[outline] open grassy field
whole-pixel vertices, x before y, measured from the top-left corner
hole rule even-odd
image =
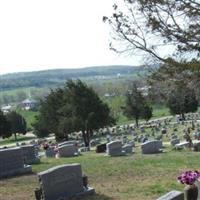
[[[165,148],[165,153],[150,155],[142,155],[140,151],[140,147],[138,146],[135,153],[129,156],[113,157],[104,156],[104,154],[97,154],[93,151],[87,153],[83,153],[81,156],[72,158],[42,158],[41,163],[33,166],[33,174],[1,180],[0,183],[0,200],[34,200],[34,189],[38,186],[37,173],[50,168],[50,167],[62,164],[73,163],[80,163],[83,171],[89,178],[89,185],[95,188],[96,194],[90,197],[80,198],[78,199],[91,200],[153,200],[165,193],[171,190],[183,190],[183,185],[177,182],[176,178],[182,171],[192,169],[190,170],[200,169],[200,157],[198,152],[193,152],[189,150],[175,151],[169,147]]]

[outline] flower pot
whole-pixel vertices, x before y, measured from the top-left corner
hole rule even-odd
[[[194,184],[190,185],[187,185],[184,189],[184,200],[197,200],[198,196],[198,187]]]

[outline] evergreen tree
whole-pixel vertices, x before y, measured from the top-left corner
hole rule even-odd
[[[51,92],[41,104],[39,118],[43,124],[43,127],[47,127],[48,132],[55,133],[56,139],[59,140],[64,139],[68,139],[68,134],[77,131],[81,131],[85,145],[88,146],[90,141],[90,137],[93,133],[93,130],[101,128],[107,125],[111,125],[115,122],[114,118],[110,114],[110,110],[108,106],[102,101],[93,89],[85,84],[79,80],[76,81],[68,80],[64,88],[59,88]],[[37,127],[40,122],[38,120],[34,127],[38,132]]]
[[[128,91],[126,95],[126,98],[125,107],[123,107],[124,113],[127,117],[136,119],[135,120],[136,125],[138,128],[138,122],[140,118],[142,118],[148,120],[152,117],[152,108],[148,106],[146,99],[144,97],[141,92],[137,89],[137,85],[135,84],[133,84],[131,90]]]
[[[15,141],[17,138],[17,133],[22,134],[26,134],[26,130],[27,126],[26,125],[26,121],[23,116],[14,111],[10,112],[6,115],[6,117],[10,125],[10,132],[15,135]]]
[[[186,85],[180,83],[178,84],[177,84],[173,91],[170,93],[167,101],[167,105],[169,108],[172,114],[177,114],[181,115],[183,120],[185,119],[184,114],[189,112],[193,112],[197,111],[198,107],[198,103],[194,90],[191,89],[186,86]]]
[[[8,121],[2,111],[0,109],[0,137],[4,138],[8,138],[9,137],[12,135],[10,131],[10,125]]]

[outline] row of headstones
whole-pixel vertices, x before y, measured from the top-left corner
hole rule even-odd
[[[127,144],[123,146],[121,141],[113,141],[111,142],[106,144],[106,143],[98,145],[97,144],[96,151],[98,153],[103,153],[107,152],[107,155],[112,156],[117,156],[129,154],[135,152],[133,151],[134,143]],[[153,141],[148,141],[144,143],[141,145],[141,149],[143,154],[151,154],[158,153],[162,152],[162,141],[158,140],[151,140]]]
[[[32,164],[40,162],[40,160],[36,151],[34,145],[26,145],[28,146],[23,146],[14,148],[2,149],[0,151],[0,178],[27,173],[31,172],[32,170],[30,164]]]

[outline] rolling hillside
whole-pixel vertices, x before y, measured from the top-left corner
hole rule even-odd
[[[144,67],[139,67],[129,66],[119,65],[117,66],[106,66],[92,67],[77,69],[62,69],[50,70],[40,71],[30,72],[14,73],[2,75],[0,75],[0,91],[10,90],[19,88],[32,87],[43,87],[48,86],[48,87],[60,85],[68,79],[79,78],[90,78],[97,79],[100,77],[113,77],[119,75],[130,75],[137,74],[141,72],[145,71]]]

